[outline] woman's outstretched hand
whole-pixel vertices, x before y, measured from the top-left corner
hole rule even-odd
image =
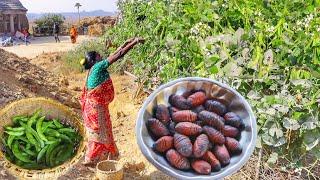
[[[120,47],[112,54],[108,57],[108,59],[110,63],[111,64],[115,62],[119,59],[121,58],[128,52],[136,45],[140,43],[143,44],[145,41],[146,40],[140,37],[135,37],[137,38],[133,38],[129,39]]]

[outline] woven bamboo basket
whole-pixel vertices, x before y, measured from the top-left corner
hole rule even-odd
[[[67,161],[61,165],[53,168],[40,170],[31,170],[23,169],[7,160],[4,155],[2,151],[0,151],[0,161],[4,168],[11,174],[19,179],[42,179],[40,180],[56,179],[60,176],[64,174],[74,165],[81,159],[84,153],[85,148],[86,136],[85,130],[79,117],[72,111],[68,107],[61,104],[53,100],[44,98],[29,98],[16,101],[10,104],[0,111],[0,135],[3,136],[4,126],[12,124],[12,117],[18,115],[30,115],[38,109],[43,110],[41,115],[45,115],[49,119],[55,118],[59,118],[63,123],[68,124],[76,129],[83,138],[79,145],[78,149],[76,154],[71,160]],[[2,146],[1,141],[0,144]]]
[[[110,160],[106,160],[98,163],[96,167],[96,179],[99,180],[122,180],[123,178],[123,169],[121,163],[117,162],[119,161]]]

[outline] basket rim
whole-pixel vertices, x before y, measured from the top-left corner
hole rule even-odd
[[[121,165],[123,164],[118,161],[114,160],[104,160],[99,162],[98,162],[96,166],[96,171],[102,174],[114,174],[123,172],[123,167]],[[110,162],[115,164],[116,168],[115,166],[116,170],[112,171],[104,171],[98,168],[100,164],[105,163],[108,162]]]
[[[60,165],[52,168],[48,168],[40,170],[36,170],[24,169],[17,165],[11,162],[6,158],[4,153],[0,150],[0,161],[4,168],[5,169],[10,173],[12,168],[6,168],[6,164],[8,164],[15,169],[19,169],[22,175],[22,171],[26,174],[41,174],[48,173],[52,174],[52,172],[57,172],[57,174],[62,175],[62,172],[66,172],[69,168],[73,166],[79,162],[80,158],[76,158],[79,156],[83,156],[87,141],[86,132],[84,132],[82,139],[79,144],[79,146],[76,155],[72,158]],[[4,115],[9,110],[14,107],[18,104],[27,102],[38,101],[42,101],[52,105],[56,107],[59,107],[59,110],[63,111],[67,114],[70,114],[73,118],[78,123],[82,125],[83,124],[78,115],[69,107],[57,101],[50,98],[42,97],[33,97],[29,98],[25,98],[14,101],[8,104],[3,108],[0,111],[0,117]],[[13,176],[20,177],[19,174],[12,174]],[[65,170],[61,171],[60,169],[65,166]],[[0,124],[1,128],[4,125]],[[0,145],[2,145],[2,142],[0,142]],[[82,129],[85,131],[85,128]],[[75,128],[79,128],[78,126]],[[2,136],[2,132],[0,135]],[[29,178],[33,178],[35,177],[31,177]]]

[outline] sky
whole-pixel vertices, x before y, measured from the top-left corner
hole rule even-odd
[[[80,6],[80,11],[86,10],[84,11],[102,10],[106,11],[113,12],[117,10],[117,8],[116,4],[117,0],[20,0],[23,5],[27,8],[29,13],[40,13],[61,12],[72,12],[76,11],[76,8],[74,7],[75,3],[79,2],[82,6],[81,8]]]

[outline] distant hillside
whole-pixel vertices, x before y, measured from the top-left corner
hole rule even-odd
[[[86,17],[103,16],[112,16],[116,14],[115,12],[108,12],[101,10],[98,10],[94,11],[87,11],[89,12],[84,11],[80,12],[80,14],[81,18]],[[76,12],[61,12],[63,13],[58,13],[56,14],[61,14],[68,20],[73,20],[78,19],[78,13]],[[27,13],[27,18],[28,16],[29,21],[32,21],[31,22],[45,14],[46,13]]]

